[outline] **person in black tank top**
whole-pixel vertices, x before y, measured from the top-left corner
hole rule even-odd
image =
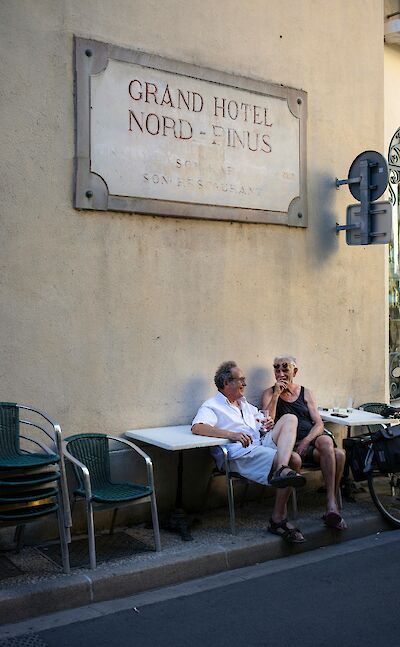
[[[285,414],[291,414],[296,416],[298,423],[295,449],[301,456],[303,463],[312,461],[320,466],[325,482],[327,490],[327,501],[326,512],[323,516],[324,523],[329,527],[339,530],[344,530],[347,526],[339,511],[337,503],[337,495],[343,473],[345,461],[345,452],[337,447],[332,434],[325,430],[314,397],[309,389],[295,383],[294,379],[298,371],[296,360],[293,356],[282,356],[274,358],[275,385],[263,391],[262,406],[276,422]]]
[[[304,387],[301,385],[299,397],[293,402],[284,401],[280,396],[277,403],[275,420],[277,420],[287,413],[292,413],[298,418],[297,441],[303,440],[309,433],[314,424],[309,412],[307,404],[304,399]]]

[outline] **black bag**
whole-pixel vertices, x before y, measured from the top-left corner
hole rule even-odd
[[[368,473],[373,468],[370,464],[366,466],[366,460],[371,444],[371,434],[365,434],[357,437],[343,439],[343,447],[346,452],[346,459],[351,469],[353,475],[354,481],[362,481],[368,479]]]
[[[396,419],[400,418],[400,409],[398,408],[393,407],[389,405],[385,405],[381,410],[379,413],[385,418],[392,418]]]
[[[388,426],[372,434],[374,457],[374,463],[381,473],[400,472],[400,424]]]

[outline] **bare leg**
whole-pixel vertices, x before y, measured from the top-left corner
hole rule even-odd
[[[287,487],[276,491],[275,503],[273,508],[272,517],[273,521],[278,523],[287,518],[287,503],[291,493],[291,488]]]
[[[336,499],[336,483],[337,469],[335,451],[332,439],[328,436],[321,435],[316,439],[315,444],[316,449],[314,452],[314,457],[317,462],[319,462],[324,479],[327,491],[327,512],[339,512]]]
[[[273,469],[276,470],[283,465],[288,465],[292,456],[292,452],[296,439],[297,426],[298,422],[296,416],[290,414],[286,414],[280,418],[271,431],[272,438],[277,446],[277,451],[273,465]]]
[[[284,488],[276,491],[275,503],[272,515],[273,520],[277,522],[281,521],[287,517],[287,503],[290,497],[292,488]],[[295,452],[292,452],[289,464],[292,469],[299,471],[302,463],[300,455]]]
[[[272,514],[272,519],[275,523],[279,523],[287,519],[287,503],[291,494],[292,488],[287,488],[281,489],[276,491],[275,502]],[[296,452],[292,452],[290,459],[288,462],[291,468],[297,471],[301,469],[301,457]],[[302,533],[297,529],[296,536],[298,540],[302,539],[303,537]],[[291,524],[287,523],[287,528],[292,529],[295,527]]]
[[[337,448],[334,449],[336,461],[335,489],[335,496],[337,497],[344,470],[345,462],[346,455],[344,450]]]
[[[277,422],[271,432],[273,440],[277,446],[277,451],[273,465],[274,471],[285,465],[291,464],[294,469],[301,467],[301,459],[299,455],[292,451],[296,440],[297,426],[298,422],[296,417],[291,414],[286,414]],[[287,516],[287,503],[291,493],[291,487],[276,490],[275,502],[272,514],[272,521],[278,524],[286,520]],[[294,534],[297,540],[302,541],[304,540],[302,533],[297,529]],[[289,529],[293,529],[292,524],[286,523],[285,527]]]
[[[300,470],[302,465],[302,461],[301,457],[297,452],[293,451],[289,462],[289,466],[298,473]]]

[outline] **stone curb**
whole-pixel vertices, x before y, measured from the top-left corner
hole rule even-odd
[[[349,529],[343,532],[331,531],[315,521],[301,521],[301,527],[308,540],[304,544],[292,545],[285,544],[280,538],[270,535],[257,541],[240,538],[240,532],[235,538],[235,545],[229,548],[216,544],[209,547],[198,546],[179,555],[167,556],[156,564],[152,563],[147,565],[131,563],[101,565],[97,570],[56,577],[35,583],[17,585],[0,591],[0,616],[2,623],[10,623],[46,614],[127,596],[145,591],[179,583],[197,578],[264,562],[385,531],[391,528],[378,514],[368,513],[362,518],[353,518]]]

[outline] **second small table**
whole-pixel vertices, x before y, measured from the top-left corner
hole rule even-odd
[[[345,413],[346,417],[335,415],[333,409],[322,410],[318,409],[323,421],[347,427],[347,437],[351,437],[351,431],[353,427],[367,426],[381,424],[388,424],[393,423],[393,419],[389,419],[377,414],[358,409],[352,409],[352,411]],[[354,501],[354,494],[357,490],[355,483],[349,479],[349,465],[346,457],[346,462],[341,486],[344,498],[348,501]]]
[[[323,410],[319,409],[319,412],[323,421],[345,426],[348,428],[348,437],[350,434],[351,427],[374,425],[375,424],[388,424],[394,421],[391,419],[385,418],[377,414],[357,409],[352,409],[352,411],[344,415],[347,417],[337,416],[332,409]]]

